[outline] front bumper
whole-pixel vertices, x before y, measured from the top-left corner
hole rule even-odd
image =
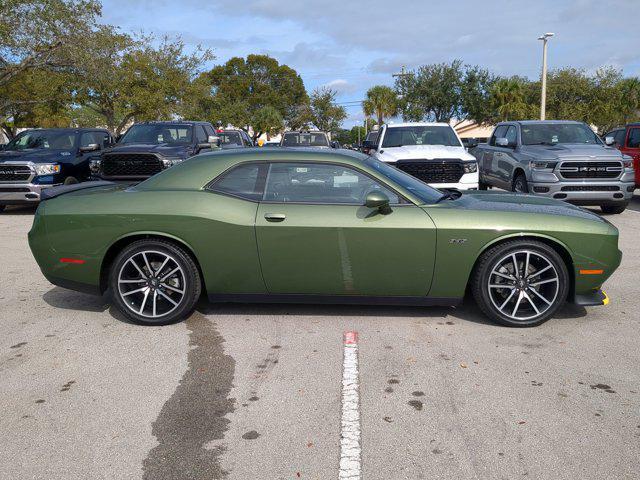
[[[571,182],[563,181],[555,183],[539,182],[530,183],[529,188],[530,193],[554,199],[563,200],[576,205],[589,205],[620,204],[627,203],[632,199],[635,186],[634,182],[607,181],[597,182],[592,181],[588,182]]]
[[[596,289],[591,292],[587,294],[582,294],[580,295],[576,294],[573,303],[580,306],[594,306],[607,305],[609,302],[609,298],[603,290]]]
[[[437,189],[446,189],[469,190],[477,190],[479,185],[479,179],[478,172],[469,173],[463,174],[459,181],[455,183],[429,183],[429,185]]]
[[[4,184],[0,184],[0,205],[12,205],[19,204],[38,203],[40,200],[41,194],[44,189],[62,185],[60,184],[49,184],[45,185],[28,183],[29,184],[19,183],[11,184],[8,183]]]

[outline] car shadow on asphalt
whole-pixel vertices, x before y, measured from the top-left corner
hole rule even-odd
[[[216,304],[210,303],[203,297],[196,306],[196,311],[207,316],[244,316],[249,315],[271,317],[275,315],[300,316],[362,317],[386,319],[390,317],[403,318],[419,318],[439,320],[450,317],[474,323],[491,326],[498,326],[482,313],[471,298],[466,298],[462,304],[456,307],[385,306],[356,305],[298,304],[288,304],[252,303],[248,304],[220,303]],[[97,296],[76,292],[59,287],[55,287],[43,294],[43,300],[52,307],[62,309],[97,313],[108,312],[114,319],[126,323],[132,323],[110,303],[108,294]],[[557,319],[577,319],[587,315],[586,308],[566,303],[553,317]]]
[[[15,206],[9,205],[6,208],[0,215],[1,216],[15,216],[34,215],[37,207],[37,205],[33,205],[16,205]]]

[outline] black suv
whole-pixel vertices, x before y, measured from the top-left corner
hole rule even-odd
[[[102,152],[101,158],[91,161],[91,171],[93,179],[97,179],[131,183],[136,183],[152,176],[157,173],[201,152],[219,148],[219,140],[212,125],[206,122],[184,121],[151,122],[137,123],[130,127],[114,146]]]
[[[32,203],[39,202],[42,190],[57,185],[78,183],[89,179],[90,173],[89,165],[92,159],[99,158],[101,150],[109,147],[113,142],[113,137],[109,131],[102,129],[80,129],[62,128],[60,129],[41,129],[24,131],[7,144],[0,148],[0,211],[4,210],[6,205]]]

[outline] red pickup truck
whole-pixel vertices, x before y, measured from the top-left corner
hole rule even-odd
[[[632,123],[623,127],[615,129],[607,133],[603,137],[607,143],[607,137],[613,137],[613,145],[623,153],[632,157],[634,166],[636,188],[640,188],[640,123]]]

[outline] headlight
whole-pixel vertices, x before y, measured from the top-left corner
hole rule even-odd
[[[477,163],[476,161],[473,161],[469,162],[465,162],[464,165],[464,173],[473,173],[477,171]]]
[[[176,157],[174,158],[163,158],[162,160],[164,168],[168,168],[182,161],[182,158]]]
[[[626,168],[630,169],[633,168],[633,161],[632,159],[626,160],[627,159],[623,160],[623,167]]]
[[[531,162],[529,164],[530,168],[539,170],[542,169],[552,169],[556,167],[557,163],[558,162],[538,161],[529,161]]]
[[[99,159],[92,159],[94,160],[90,160],[90,166],[89,164],[90,172],[93,174],[97,174],[100,172],[101,166],[101,160]]]
[[[36,175],[48,175],[55,174],[60,172],[60,165],[51,163],[45,163],[41,164],[35,164]]]

